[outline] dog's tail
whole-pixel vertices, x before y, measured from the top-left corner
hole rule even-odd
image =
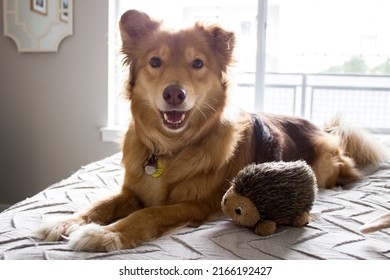
[[[357,167],[360,168],[370,165],[376,165],[385,160],[390,159],[390,150],[378,140],[370,133],[367,130],[353,126],[343,121],[339,115],[337,115],[325,126],[324,131],[339,138],[340,146],[355,162]]]

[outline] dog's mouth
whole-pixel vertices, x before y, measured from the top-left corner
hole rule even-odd
[[[172,130],[176,130],[181,128],[184,127],[188,118],[190,111],[179,111],[173,110],[171,111],[160,111],[162,117],[164,126]]]

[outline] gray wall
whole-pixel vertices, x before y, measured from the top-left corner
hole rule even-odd
[[[58,53],[18,53],[14,42],[9,38],[3,36],[3,11],[0,3],[0,57],[0,204],[11,204],[30,196],[58,181],[65,178],[85,164],[119,152],[118,144],[104,143],[100,140],[99,128],[107,124],[107,115],[108,35],[108,0],[84,0],[74,2],[74,25],[73,35],[62,42]]]

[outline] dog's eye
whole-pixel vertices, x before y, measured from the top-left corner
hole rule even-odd
[[[195,59],[192,64],[192,68],[197,69],[199,69],[203,67],[203,65],[204,65],[202,60],[200,59]]]
[[[150,66],[154,68],[157,68],[161,66],[162,62],[160,58],[158,57],[152,57],[149,62]]]

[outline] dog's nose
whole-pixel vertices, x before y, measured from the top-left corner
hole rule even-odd
[[[186,97],[186,91],[181,87],[177,85],[171,85],[167,87],[166,87],[164,91],[163,92],[163,97],[166,102],[171,105],[175,105],[173,106],[179,105],[183,103]]]

